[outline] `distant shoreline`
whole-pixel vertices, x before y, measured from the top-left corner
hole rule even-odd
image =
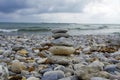
[[[25,24],[23,23],[30,24],[76,24],[87,25],[91,24],[89,25],[120,25],[120,23],[64,23],[60,22],[62,23],[56,22],[0,22],[1,23],[19,23],[17,24],[21,23]]]

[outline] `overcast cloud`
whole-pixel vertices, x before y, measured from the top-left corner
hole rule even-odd
[[[0,22],[46,22],[69,23],[120,23],[120,16],[119,18],[120,10],[120,0],[0,0]]]

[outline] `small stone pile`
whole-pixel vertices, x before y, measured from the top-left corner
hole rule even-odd
[[[53,38],[57,39],[61,37],[65,37],[66,38],[71,37],[69,36],[71,35],[67,34],[67,30],[62,29],[64,30],[60,29],[54,29],[56,30],[52,30],[53,35],[54,33]]]
[[[57,30],[52,30],[53,36],[51,37],[55,38],[50,42],[54,45],[48,50],[53,54],[56,55],[69,55],[74,53],[75,51],[75,49],[73,47],[73,43],[70,38],[70,36],[71,35],[67,34],[67,30],[55,29]]]

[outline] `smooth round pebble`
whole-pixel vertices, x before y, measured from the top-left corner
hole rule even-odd
[[[59,70],[57,71],[49,71],[44,73],[42,80],[57,80],[65,77],[64,72]]]
[[[69,55],[74,53],[75,51],[76,50],[72,47],[60,46],[54,46],[49,49],[49,50],[52,54],[57,55]]]

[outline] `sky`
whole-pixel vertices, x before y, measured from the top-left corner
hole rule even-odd
[[[38,23],[42,22],[49,23],[112,23],[120,23],[120,0],[0,0],[0,22],[33,22]]]

